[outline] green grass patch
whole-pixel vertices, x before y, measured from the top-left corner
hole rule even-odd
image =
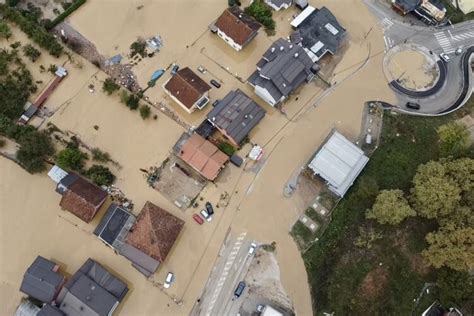
[[[297,221],[293,226],[291,232],[291,234],[297,243],[298,246],[300,250],[304,250],[313,242],[316,237],[311,230],[304,225],[304,224],[299,221]]]

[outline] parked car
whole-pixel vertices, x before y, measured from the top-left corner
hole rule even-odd
[[[212,218],[209,214],[205,209],[204,209],[200,211],[201,216],[209,222],[213,219]]]
[[[422,107],[417,103],[409,102],[407,102],[406,105],[406,107],[411,109],[418,110]]]
[[[169,272],[166,277],[164,284],[164,288],[169,289],[171,285],[174,280],[174,274],[171,272]]]
[[[446,62],[446,63],[450,61],[450,57],[445,53],[441,53],[439,56],[442,60]]]
[[[455,52],[455,55],[460,55],[462,52],[462,47],[458,47]]]
[[[193,218],[198,224],[202,225],[204,222],[200,215],[196,214],[193,214]]]
[[[242,294],[246,286],[245,282],[244,281],[240,281],[235,291],[234,292],[234,299],[239,298]]]
[[[210,82],[214,87],[219,88],[221,87],[221,84],[217,81],[213,79],[211,80],[210,81]]]
[[[257,246],[256,243],[251,243],[248,253],[249,256],[253,255],[255,252]]]
[[[179,69],[179,65],[175,64],[174,63],[171,71],[171,75],[175,75],[178,71]]]
[[[206,202],[205,207],[208,214],[212,216],[214,213],[213,207],[211,203],[210,202]]]
[[[206,69],[204,67],[200,66],[197,67],[199,68],[197,68],[199,72],[203,73],[204,75],[206,73]]]
[[[215,100],[212,104],[213,107],[217,106],[220,101],[219,99],[217,100]]]

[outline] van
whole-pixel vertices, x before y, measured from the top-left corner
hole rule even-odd
[[[420,105],[416,103],[411,102],[407,102],[406,105],[406,107],[411,109],[418,110],[420,109]]]

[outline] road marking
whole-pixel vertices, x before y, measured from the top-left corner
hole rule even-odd
[[[447,36],[445,32],[438,32],[434,34],[437,41],[439,45],[440,45],[444,52],[448,54],[454,52],[454,48],[453,48],[450,40]]]
[[[387,37],[386,36],[382,37],[384,38],[385,48],[385,50],[388,50],[389,48],[389,44],[387,40]]]
[[[391,20],[386,17],[381,20],[382,28],[383,30],[387,30],[394,24]]]

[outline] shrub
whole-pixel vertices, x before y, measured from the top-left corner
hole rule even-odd
[[[225,153],[229,156],[231,156],[235,153],[236,149],[230,144],[226,142],[221,142],[218,147],[221,151]]]
[[[87,155],[79,150],[78,148],[70,147],[72,148],[67,148],[59,152],[56,159],[56,164],[62,168],[69,170],[80,171],[83,169]]]
[[[110,185],[115,181],[115,177],[108,168],[100,165],[93,165],[87,170],[86,175],[89,179],[93,181],[95,184],[100,186],[105,185],[109,186]]]
[[[51,22],[46,25],[46,29],[49,30],[55,26],[60,23],[67,17],[81,6],[87,1],[85,0],[77,0],[73,3],[68,3],[68,5],[62,5],[65,10],[65,11],[59,15]]]
[[[0,139],[0,148],[3,148],[6,144],[6,143],[5,139],[1,138]]]
[[[111,161],[111,159],[109,153],[105,152],[104,152],[98,148],[93,148],[91,151],[92,155],[92,159],[96,161],[105,162]]]
[[[133,57],[138,54],[142,57],[144,58],[146,55],[146,42],[140,39],[137,40],[131,44],[130,48],[131,52],[131,57]]]
[[[12,33],[9,26],[3,21],[0,21],[0,38],[4,38],[8,40],[12,35]]]
[[[54,154],[54,148],[49,135],[44,132],[40,132],[33,128],[31,129],[22,129],[22,133],[18,133],[21,135],[18,140],[18,142],[21,146],[17,153],[17,158],[22,166],[28,171],[32,173],[42,172],[46,169],[45,160],[53,154]]]
[[[151,110],[149,106],[147,105],[142,105],[139,110],[141,116],[144,120],[148,118],[149,118],[150,114],[151,114]]]
[[[41,52],[33,46],[30,44],[28,44],[23,47],[23,51],[24,55],[28,57],[32,62],[34,62],[41,56]]]
[[[103,83],[103,85],[102,89],[106,94],[110,95],[116,91],[120,89],[120,86],[114,82],[115,81],[111,78],[107,78]]]
[[[139,97],[133,94],[129,96],[126,102],[127,107],[131,108],[129,109],[132,110],[136,110],[139,106]]]

